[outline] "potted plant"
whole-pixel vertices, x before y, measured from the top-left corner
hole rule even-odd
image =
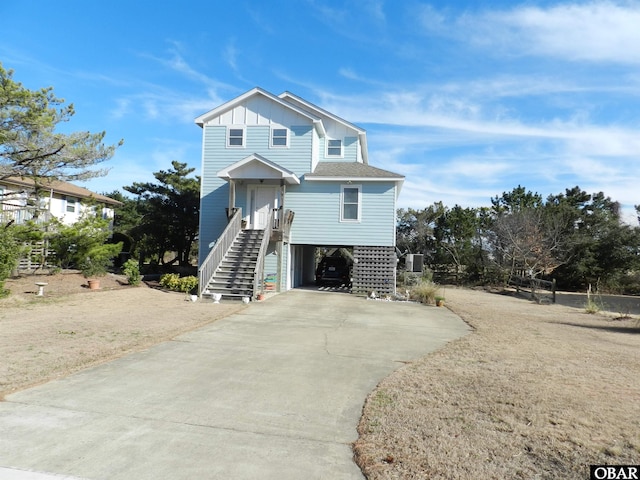
[[[104,244],[97,245],[89,249],[85,259],[80,266],[82,274],[88,281],[89,288],[93,290],[100,288],[100,282],[99,278],[105,275],[112,264],[114,258],[121,252],[122,244]]]
[[[441,307],[445,305],[445,298],[442,296],[436,296],[435,299],[436,306]]]

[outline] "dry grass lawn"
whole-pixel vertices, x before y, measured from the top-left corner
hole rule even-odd
[[[143,284],[137,287],[127,286],[124,277],[111,275],[101,278],[102,289],[98,291],[89,290],[83,277],[75,272],[55,275],[29,276],[7,281],[5,286],[12,291],[11,296],[0,300],[0,397],[17,390],[68,374],[83,368],[116,358],[130,352],[144,349],[182,333],[214,321],[244,308],[242,302],[224,302],[215,306],[211,301],[189,302],[184,294],[153,289]],[[36,281],[46,281],[45,297],[37,297]]]
[[[589,478],[589,464],[640,464],[640,325],[637,319],[617,319],[600,315],[588,315],[584,310],[556,305],[539,305],[515,297],[465,289],[446,289],[447,306],[471,325],[475,332],[422,359],[402,368],[383,381],[368,398],[359,428],[360,437],[354,447],[357,461],[369,479],[507,479],[580,479]]]

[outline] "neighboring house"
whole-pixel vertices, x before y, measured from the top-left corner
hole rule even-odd
[[[114,208],[122,203],[112,199],[67,182],[52,180],[45,180],[41,182],[41,196],[38,200],[34,198],[35,182],[28,178],[10,177],[0,181],[0,221],[3,225],[10,221],[20,224],[35,218],[41,221],[46,221],[54,217],[66,225],[71,225],[76,222],[87,208],[100,209],[104,219],[114,219]]]
[[[229,295],[255,295],[265,289],[285,290],[314,282],[318,248],[327,249],[341,248],[352,253],[352,291],[356,293],[395,293],[395,246],[396,202],[405,177],[369,165],[366,131],[288,92],[277,96],[259,88],[255,88],[194,120],[203,130],[200,225],[200,288]]]
[[[0,225],[5,225],[11,222],[15,224],[22,224],[31,220],[41,223],[49,221],[55,218],[66,225],[71,225],[78,221],[86,210],[90,209],[99,211],[104,219],[109,219],[112,223],[114,216],[114,208],[122,203],[67,182],[52,180],[43,180],[40,184],[40,195],[38,199],[34,196],[35,182],[29,178],[10,177],[0,180]],[[47,261],[48,252],[47,245],[43,242],[31,245],[28,255],[20,259],[19,270],[31,270],[49,265]]]

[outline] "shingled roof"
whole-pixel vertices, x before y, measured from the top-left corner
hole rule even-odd
[[[402,181],[404,176],[385,170],[361,163],[353,162],[320,162],[313,172],[305,174],[305,179],[310,180],[318,180],[325,179],[329,180],[333,178],[338,179],[346,178],[353,179],[387,180],[398,181]]]
[[[42,187],[59,194],[72,196],[82,199],[93,199],[100,203],[117,206],[122,204],[122,203],[109,197],[91,191],[87,189],[67,182],[49,179],[43,179],[40,184]],[[32,188],[35,186],[35,182],[30,178],[10,177],[0,181],[2,183],[19,187]]]

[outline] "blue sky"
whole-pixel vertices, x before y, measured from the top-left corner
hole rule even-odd
[[[447,205],[488,206],[492,197],[520,185],[546,196],[577,185],[590,193],[600,190],[622,204],[627,218],[632,220],[633,205],[640,204],[640,1],[555,2],[529,0],[518,4],[512,1],[315,0],[155,1],[67,1],[3,0],[0,5],[3,26],[0,41],[0,60],[28,89],[53,86],[57,95],[74,104],[77,113],[63,129],[107,131],[107,143],[126,142],[105,166],[112,168],[108,176],[83,184],[96,192],[107,192],[138,181],[153,181],[152,172],[168,168],[174,159],[199,169],[201,133],[193,118],[258,85],[275,94],[288,90],[367,130],[370,164],[407,176],[398,207],[423,208],[439,200]]]

